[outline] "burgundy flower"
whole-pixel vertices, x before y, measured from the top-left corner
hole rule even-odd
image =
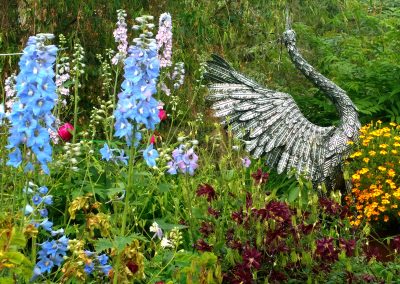
[[[344,238],[340,238],[339,241],[339,245],[341,249],[345,250],[347,256],[349,257],[354,256],[354,253],[356,245],[356,240],[353,239],[349,240],[345,240]]]
[[[128,263],[126,265],[130,271],[134,274],[139,270],[139,269],[138,265],[134,262],[132,261],[128,261]]]
[[[242,264],[237,264],[233,269],[233,273],[232,277],[228,283],[237,284],[252,284],[253,282],[253,277],[251,271],[246,265]]]
[[[272,271],[269,277],[269,281],[279,283],[283,283],[287,280],[285,274],[282,274],[284,273],[278,271],[272,270]]]
[[[397,250],[397,253],[400,253],[400,236],[395,236],[397,237],[394,237],[392,242],[393,248]]]
[[[153,284],[165,284],[165,282],[163,281],[158,281]]]
[[[207,197],[207,201],[210,202],[212,200],[217,198],[217,195],[215,191],[211,185],[207,184],[202,184],[201,186],[200,184],[196,192],[197,196],[205,196]]]
[[[365,281],[367,283],[376,283],[377,281],[377,279],[372,275],[366,274],[362,276],[363,281]]]
[[[291,223],[291,219],[292,213],[289,207],[286,203],[277,201],[272,201],[267,204],[265,208],[268,213],[268,218],[274,219],[276,221],[280,222]]]
[[[252,197],[249,191],[248,193],[247,191],[246,196],[246,209],[248,209],[252,207],[253,202]]]
[[[259,269],[260,269],[261,265],[261,261],[262,255],[256,248],[253,248],[246,246],[242,253],[243,264],[250,269],[252,268]]]
[[[216,210],[211,207],[208,207],[208,213],[216,218],[219,218],[221,213],[219,212],[221,211]]]
[[[205,242],[204,239],[199,239],[194,246],[198,251],[203,251],[201,252],[208,251],[212,251],[212,246]]]
[[[199,230],[201,234],[205,237],[207,237],[214,232],[214,227],[212,223],[208,222],[203,222],[202,221],[201,226]]]
[[[323,197],[319,199],[319,203],[320,205],[327,214],[332,215],[336,215],[340,213],[341,209],[341,205],[334,201],[325,197]]]
[[[253,178],[257,186],[258,185],[265,183],[266,183],[269,177],[269,174],[265,172],[264,174],[264,171],[263,173],[261,168],[259,168],[256,172],[251,175]]]
[[[243,218],[244,216],[242,211],[240,210],[238,211],[236,211],[231,214],[232,219],[238,224],[242,224],[243,222]]]
[[[332,238],[323,238],[321,239],[316,241],[316,243],[317,247],[315,253],[324,260],[333,261],[331,262],[338,260],[338,251],[335,249],[334,244],[334,239]]]
[[[314,224],[310,224],[306,225],[303,223],[301,223],[298,227],[298,229],[302,234],[307,235],[311,233],[314,227]]]

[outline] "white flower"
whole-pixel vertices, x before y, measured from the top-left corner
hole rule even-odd
[[[161,240],[163,236],[163,234],[162,230],[156,222],[153,222],[152,226],[150,226],[150,232],[154,232],[155,233],[152,238],[154,238],[156,236]]]
[[[165,237],[163,238],[162,238],[161,242],[161,246],[162,248],[173,247],[173,245],[169,239]]]

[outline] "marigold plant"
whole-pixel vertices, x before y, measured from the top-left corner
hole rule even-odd
[[[379,120],[375,123],[371,123],[361,127],[360,140],[355,150],[351,155],[347,165],[352,183],[352,187],[351,191],[346,197],[346,202],[355,209],[356,213],[352,220],[352,224],[358,226],[363,221],[382,224],[396,222],[400,221],[400,181],[399,177],[400,169],[400,126],[392,121],[388,126],[384,126]]]

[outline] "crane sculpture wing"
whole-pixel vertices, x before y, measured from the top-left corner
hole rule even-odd
[[[207,98],[213,102],[212,107],[215,111],[215,116],[223,119],[223,123],[229,123],[235,136],[245,141],[247,150],[256,158],[266,155],[266,163],[271,167],[275,167],[279,173],[296,169],[297,173],[306,175],[316,184],[323,182],[330,184],[335,179],[344,156],[348,154],[350,148],[347,142],[357,140],[360,125],[355,107],[344,91],[320,74],[302,58],[295,45],[295,32],[289,29],[284,35],[285,42],[292,60],[299,69],[332,100],[339,112],[341,123],[336,127],[321,127],[312,123],[304,117],[294,100],[289,94],[267,89],[236,71],[224,60],[215,54],[211,61],[207,62],[205,77],[211,82],[209,86],[210,94]]]

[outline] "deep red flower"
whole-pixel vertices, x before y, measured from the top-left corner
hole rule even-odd
[[[153,284],[165,284],[165,282],[163,281],[158,281]]]
[[[160,121],[163,121],[167,119],[167,114],[165,110],[163,109],[159,109],[158,116],[160,119]]]
[[[212,246],[205,242],[204,239],[199,239],[194,246],[198,251],[203,251],[201,252],[208,251],[212,251]]]
[[[70,123],[66,123],[61,126],[60,126],[58,130],[58,134],[63,141],[68,142],[73,137],[72,133],[73,133],[74,128]]]
[[[207,184],[200,184],[196,192],[197,196],[206,196],[208,202],[210,202],[212,200],[217,198],[217,195],[214,189],[211,185]]]
[[[216,218],[219,218],[221,214],[220,211],[217,210],[212,208],[213,207],[208,207],[208,213]]]
[[[150,143],[153,144],[155,144],[156,140],[155,136],[153,134],[150,139]]]
[[[267,182],[269,177],[269,175],[266,171],[265,174],[260,167],[256,172],[251,175],[253,178],[256,184],[259,185]]]
[[[335,249],[334,244],[334,240],[331,236],[330,238],[323,238],[319,240],[316,241],[316,245],[317,247],[315,253],[322,259],[326,261],[330,261],[332,262],[338,260],[338,250]]]
[[[356,247],[356,240],[353,239],[349,240],[345,240],[344,238],[340,238],[339,241],[339,245],[341,249],[345,250],[347,256],[349,257],[354,256],[354,252]]]
[[[132,261],[128,261],[128,263],[126,265],[130,271],[134,274],[139,270],[139,266],[134,262]]]
[[[238,211],[232,212],[231,216],[234,221],[238,224],[242,224],[243,222],[243,218],[244,216],[242,211],[240,210]]]
[[[256,248],[253,248],[246,246],[243,251],[242,254],[243,264],[250,269],[252,268],[259,269],[260,269],[261,265],[262,255]]]
[[[230,280],[229,278],[229,283],[236,284],[252,284],[253,282],[253,277],[250,269],[245,266],[247,265],[241,264],[237,264],[233,269],[233,274],[231,278]]]
[[[397,236],[393,238],[392,244],[393,248],[397,250],[397,253],[400,253],[400,236]]]
[[[253,203],[252,197],[250,192],[247,192],[246,195],[246,209],[248,209],[252,207]]]
[[[285,275],[286,274],[282,274],[284,273],[278,271],[272,270],[272,271],[269,277],[269,281],[278,283],[284,283],[287,279]]]
[[[334,201],[325,197],[321,197],[319,200],[319,203],[320,205],[327,214],[332,215],[337,215],[340,213],[341,209],[341,205]]]
[[[199,230],[201,234],[205,237],[207,237],[214,232],[214,227],[212,223],[210,222],[203,222],[202,221],[201,226]]]

